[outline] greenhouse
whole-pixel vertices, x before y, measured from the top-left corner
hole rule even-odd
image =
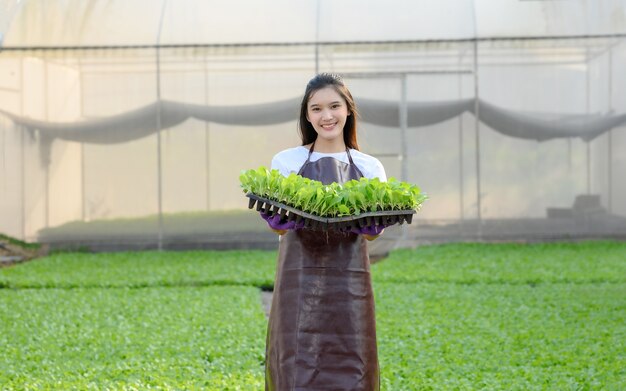
[[[21,239],[61,245],[86,245],[96,248],[262,247],[275,244],[275,238],[248,207],[238,181],[242,170],[268,165],[275,152],[299,144],[297,117],[305,83],[317,72],[340,73],[354,94],[360,112],[359,135],[363,151],[380,159],[390,176],[417,184],[430,197],[411,225],[387,236],[388,245],[409,245],[421,241],[626,237],[626,4],[625,0],[571,1],[492,0],[388,1],[325,0],[289,1],[99,1],[2,1],[0,14],[0,231]]]

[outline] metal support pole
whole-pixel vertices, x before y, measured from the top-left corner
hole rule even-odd
[[[211,190],[210,181],[210,134],[209,121],[205,121],[205,178],[206,206],[206,210],[209,211],[210,209],[210,188]],[[205,53],[204,64],[204,102],[207,107],[209,103],[208,88],[208,79],[207,64],[206,55]]]
[[[464,172],[463,168],[464,158],[463,148],[464,150],[463,135],[463,113],[461,113],[458,118],[458,128],[459,150],[459,206],[460,220],[463,221],[464,219]],[[463,96],[463,92],[462,88],[463,78],[461,74],[459,74],[458,79],[458,97],[460,101]]]
[[[591,141],[587,141],[586,144],[586,165],[587,187],[587,194],[591,194],[591,147],[590,145]]]
[[[609,129],[609,133],[607,136],[607,171],[608,169],[607,178],[608,187],[607,194],[607,209],[609,213],[613,213],[613,129]],[[609,64],[609,71],[608,99],[609,112],[613,111],[613,48],[611,47],[608,60]]]
[[[612,213],[612,208],[613,178],[613,146],[612,136],[613,130],[611,129],[608,133],[607,138],[607,142],[608,152],[607,157],[608,167],[608,171],[607,175],[608,179],[607,209],[609,213]]]
[[[44,162],[46,165],[44,176],[44,190],[45,194],[44,211],[44,227],[47,228],[49,227],[49,195],[50,169],[49,165],[51,164],[51,158],[46,162]],[[49,153],[51,156],[51,149],[52,147],[50,143],[45,147],[50,149]],[[40,141],[41,144],[41,138]]]
[[[162,199],[162,164],[161,119],[161,95],[160,72],[160,37],[167,0],[163,0],[162,7],[157,36],[156,57],[156,101],[157,105],[156,116],[157,155],[157,189],[158,219],[158,250],[163,251],[163,222]]]
[[[482,220],[481,208],[482,210],[481,199],[481,176],[480,153],[480,118],[479,89],[478,66],[478,41],[477,38],[474,42],[474,95],[475,99],[474,104],[475,128],[476,159],[476,175],[477,177],[476,182],[477,204],[477,218],[480,224]]]
[[[20,125],[17,126],[21,133],[20,146],[20,167],[21,181],[20,186],[21,208],[20,214],[21,220],[21,230],[22,240],[26,240],[26,203],[25,196],[26,198],[25,183],[25,136],[26,129]],[[23,72],[23,67],[21,71]]]
[[[49,223],[50,195],[49,196],[50,186],[49,184],[50,180],[50,166],[52,163],[52,141],[47,142],[46,148],[49,148],[48,154],[44,155],[47,161],[41,163],[45,164],[44,183],[45,200],[44,205],[44,227],[47,228],[49,227]],[[48,91],[48,65],[44,60],[44,103],[45,117],[47,121],[49,121],[48,98],[49,100]],[[41,148],[42,144],[43,139],[40,131],[40,137],[39,144]]]
[[[316,5],[316,27],[315,48],[315,72],[317,75],[320,71],[319,70],[319,41],[320,19],[320,1],[322,0],[317,0]]]
[[[87,211],[86,202],[86,198],[85,175],[85,163],[84,159],[85,153],[85,146],[82,141],[80,144],[80,153],[81,175],[81,218],[82,222],[87,221],[87,216],[86,209]]]
[[[591,141],[586,141],[586,160],[587,190],[587,194],[591,194],[591,145],[590,147]],[[586,108],[586,114],[589,115],[590,111],[590,89],[589,60],[586,63],[586,102],[585,100]],[[587,51],[587,58],[588,56],[588,49]]]
[[[157,59],[156,63],[157,73],[156,71],[157,78],[156,85],[157,89],[156,100],[157,105],[156,110],[156,125],[157,151],[157,202],[158,224],[158,228],[157,247],[160,252],[163,248],[163,226],[162,203],[162,158],[161,153],[162,149],[161,144],[162,144],[161,137],[161,109],[160,104],[161,100],[160,87],[160,58],[159,48],[157,47],[156,51]]]
[[[401,144],[402,158],[401,175],[402,181],[408,181],[408,144],[407,140],[408,122],[407,92],[407,75],[403,73],[400,80],[401,82],[401,98],[399,110],[399,122],[401,134]]]
[[[84,142],[80,142],[80,148],[81,182],[81,219],[83,222],[87,220],[86,189],[85,182],[85,146]],[[80,115],[81,119],[84,118],[84,80],[83,76],[82,67],[79,59],[79,80],[80,102]]]
[[[25,144],[26,130],[23,126],[17,125],[21,135],[20,140],[20,169],[21,181],[20,186],[21,208],[20,214],[21,222],[21,230],[22,240],[26,241],[26,203],[25,196],[26,198],[25,183]],[[22,57],[20,60],[20,115],[24,116],[24,61]]]
[[[157,245],[160,252],[163,248],[163,225],[162,202],[162,158],[161,153],[162,149],[161,144],[161,113],[160,100],[161,102],[159,75],[160,75],[159,56],[159,48],[157,48],[157,99],[156,122],[157,152],[157,202],[158,224],[158,241]]]

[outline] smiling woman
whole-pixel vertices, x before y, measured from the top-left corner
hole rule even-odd
[[[355,231],[325,231],[299,226],[295,224],[278,226],[268,219],[269,226],[281,235],[276,278],[268,328],[266,351],[266,390],[284,390],[343,389],[370,391],[379,389],[379,372],[373,296],[366,239],[372,240],[382,233],[382,226],[375,226],[375,232],[365,228]],[[306,178],[328,185],[332,183],[343,184],[351,180],[366,177],[387,181],[384,169],[378,160],[359,151],[356,135],[356,108],[351,94],[339,75],[319,74],[308,83],[301,106],[299,125],[303,145],[283,151],[274,156],[271,166],[285,176],[296,173]]]

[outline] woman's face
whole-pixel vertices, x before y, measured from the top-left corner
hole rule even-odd
[[[311,96],[307,104],[307,120],[311,123],[319,138],[329,141],[334,141],[339,137],[343,141],[343,131],[346,120],[349,115],[347,104],[338,92],[332,87],[326,87],[314,92]]]

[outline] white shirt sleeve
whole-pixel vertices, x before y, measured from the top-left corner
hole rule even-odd
[[[282,163],[280,157],[276,154],[272,159],[271,164],[271,168],[269,169],[275,169],[279,171],[283,176],[288,176],[290,172],[288,168]]]
[[[284,176],[288,176],[292,173],[297,173],[306,160],[308,155],[308,149],[301,147],[296,147],[281,151],[274,156],[271,163],[271,169],[276,169]]]
[[[378,178],[382,182],[386,182],[387,178],[386,173],[384,167],[381,162],[377,159],[374,159],[373,164],[369,167],[370,171],[367,176],[369,179]]]
[[[359,168],[364,176],[369,179],[378,178],[382,182],[386,182],[387,178],[386,173],[384,167],[380,161],[376,158],[370,155],[368,155],[359,151],[351,150],[351,154],[353,159],[355,163]]]

